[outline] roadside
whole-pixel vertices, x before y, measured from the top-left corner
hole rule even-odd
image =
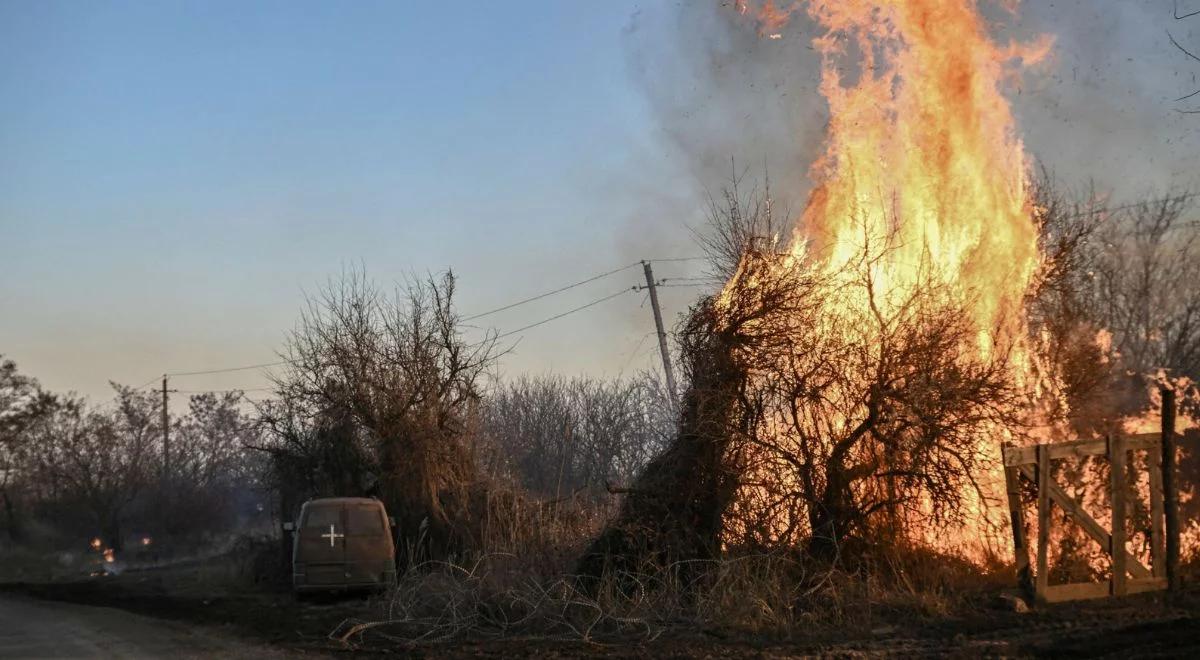
[[[39,600],[28,597],[7,594],[0,597],[0,657],[11,658],[53,657],[192,658],[219,656],[229,658],[289,658],[289,653],[259,644],[247,643],[205,628],[146,617],[118,609]]]
[[[588,642],[558,638],[456,639],[410,647],[386,639],[386,626],[363,638],[355,649],[331,641],[327,635],[347,620],[366,621],[383,619],[384,603],[376,599],[356,597],[299,603],[286,591],[234,590],[198,579],[193,568],[45,583],[0,584],[0,620],[16,611],[24,631],[3,639],[16,648],[37,648],[35,641],[50,644],[43,655],[106,655],[187,657],[261,655],[269,649],[280,657],[336,655],[349,651],[427,658],[533,657],[786,657],[802,654],[845,656],[926,655],[1031,657],[1062,656],[1177,657],[1200,649],[1200,593],[1193,589],[1173,598],[1160,594],[1059,605],[1022,613],[984,607],[966,616],[897,621],[882,613],[877,624],[864,628],[819,628],[793,639],[742,638],[715,631],[668,631],[654,641],[613,639]],[[10,651],[0,645],[0,656],[33,654]]]
[[[368,616],[377,611],[377,605],[364,597],[298,603],[289,591],[250,586],[242,587],[213,579],[195,566],[147,571],[127,572],[123,574],[42,582],[17,582],[0,584],[0,597],[12,596],[121,610],[145,617],[203,627],[222,637],[297,652],[320,654],[338,648],[327,637],[328,633],[347,618]]]

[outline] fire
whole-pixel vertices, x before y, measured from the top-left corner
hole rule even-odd
[[[103,550],[103,555],[105,563],[113,563],[115,560],[115,552],[110,548]]]
[[[94,550],[99,551],[103,545],[101,539],[97,537],[98,538],[93,538],[90,542],[90,547]]]
[[[880,291],[893,291],[892,303],[923,282],[930,271],[971,302],[969,309],[979,333],[980,351],[990,351],[998,330],[1000,338],[1014,340],[1024,335],[1021,303],[1040,263],[1036,228],[1026,185],[1029,165],[1002,87],[1013,58],[1036,60],[1045,54],[1045,44],[1030,50],[999,46],[988,37],[983,19],[973,5],[955,0],[810,1],[808,14],[827,31],[813,41],[823,60],[821,91],[829,103],[830,117],[826,152],[811,167],[816,185],[789,248],[797,259],[816,259],[833,272],[841,272],[872,243],[886,249],[871,270]],[[858,80],[849,82],[842,73],[842,64],[852,51],[860,55]],[[865,299],[854,302],[865,311]]]
[[[870,320],[895,314],[919,290],[936,290],[968,314],[973,341],[964,349],[983,363],[1002,351],[1008,358],[1012,381],[1033,400],[1046,388],[1031,347],[1022,305],[1041,265],[1035,212],[1027,185],[1030,167],[1004,88],[1019,66],[1041,61],[1052,45],[1046,38],[1031,46],[996,43],[988,34],[986,22],[973,2],[958,0],[810,0],[782,9],[769,0],[753,13],[760,35],[775,37],[802,6],[821,32],[812,42],[822,61],[820,89],[830,114],[824,151],[809,170],[815,186],[783,254],[780,267],[808,269],[831,279],[838,294],[827,311],[831,333],[853,328],[855,340],[871,346]],[[971,515],[1004,525],[1002,506],[992,511],[972,494]],[[979,438],[978,453],[997,457],[1005,428]],[[999,500],[1002,478],[997,464],[983,483]],[[719,301],[727,302],[740,273],[728,283]],[[988,546],[1005,545],[1004,534],[993,534]],[[862,410],[845,411],[844,427]],[[979,531],[963,530],[964,544]]]

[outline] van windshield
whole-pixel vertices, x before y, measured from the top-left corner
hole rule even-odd
[[[341,527],[340,515],[341,507],[335,506],[318,506],[309,508],[304,525],[305,529],[328,529],[331,524],[337,527]]]
[[[383,532],[383,518],[378,506],[349,506],[347,510],[347,531],[351,534],[379,534]]]

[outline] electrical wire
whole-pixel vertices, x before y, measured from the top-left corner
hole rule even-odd
[[[187,372],[169,372],[164,375],[169,376],[173,376],[177,377],[188,376],[203,375],[228,372],[267,368],[291,363],[290,359],[274,362],[235,367],[224,368]]]
[[[673,262],[707,262],[708,257],[674,257],[666,259],[646,259],[649,263],[660,262],[664,263]]]
[[[547,318],[542,320],[498,335],[482,342],[479,342],[473,345],[478,345],[489,341],[493,341],[519,333],[539,326],[586,309],[607,301],[634,290],[631,286],[628,288],[624,288],[616,292],[567,311]]]
[[[135,391],[143,389],[159,380],[162,376],[155,376],[145,383],[137,387],[133,388]]]
[[[462,321],[469,321],[484,317],[557,294],[583,285],[624,271],[639,265],[642,262],[634,262],[634,263],[590,277],[586,279],[528,298],[490,310],[463,318]]]
[[[229,389],[199,390],[171,390],[172,392],[184,394],[203,394],[208,393],[215,394],[257,392],[264,392],[273,391],[273,388],[233,388]]]
[[[590,283],[633,268],[644,262],[638,261],[531,297],[489,310],[462,318],[461,321],[470,321],[504,311]],[[476,346],[486,342],[502,338],[537,327],[607,301],[638,287],[624,288],[616,293],[603,297],[567,311],[519,328],[499,334],[487,340],[470,345]],[[272,362],[230,367],[181,372],[168,372],[163,375],[170,377],[185,377],[261,369],[291,364],[291,360],[282,360]],[[682,257],[646,260],[653,262],[681,262],[707,259],[704,257]],[[141,389],[154,382],[157,377],[136,389]],[[664,285],[663,286],[683,286],[682,285]]]

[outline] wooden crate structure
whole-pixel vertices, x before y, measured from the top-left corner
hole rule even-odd
[[[1031,590],[1038,601],[1049,603],[1120,595],[1164,589],[1168,587],[1164,505],[1163,434],[1154,433],[1020,447],[1006,446],[1003,453],[1018,579],[1026,590]],[[1050,534],[1050,512],[1052,504],[1061,507],[1111,558],[1112,571],[1109,581],[1049,585],[1048,558]],[[1111,523],[1107,529],[1087,513],[1052,477],[1052,460],[1107,455],[1111,466],[1110,500],[1111,504]],[[1130,496],[1125,476],[1129,451],[1147,450],[1151,525],[1151,566],[1147,567],[1126,550],[1126,503]],[[1037,524],[1036,572],[1031,573],[1019,481],[1023,477],[1037,485]]]

